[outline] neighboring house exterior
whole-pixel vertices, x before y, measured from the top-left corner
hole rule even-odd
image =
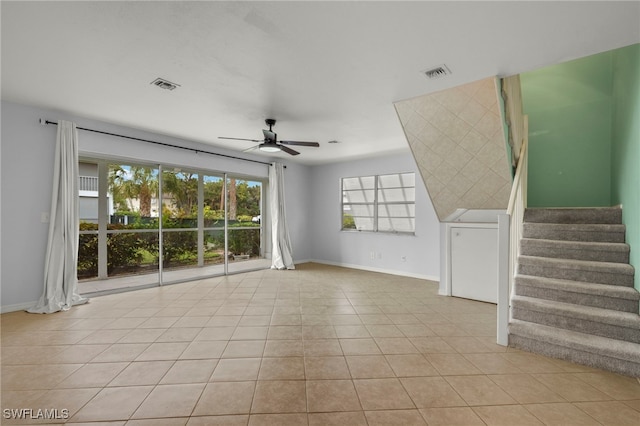
[[[98,169],[97,164],[83,162],[79,162],[79,217],[82,222],[98,223]],[[112,195],[109,192],[108,196],[109,215],[112,215],[114,211]]]

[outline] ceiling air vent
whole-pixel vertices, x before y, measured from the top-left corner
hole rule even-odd
[[[180,85],[161,78],[156,78],[155,80],[149,83],[166,90],[173,90],[180,86]]]
[[[435,79],[443,77],[447,75],[451,74],[451,72],[447,67],[447,66],[443,64],[423,71],[423,73],[427,78],[431,79]]]

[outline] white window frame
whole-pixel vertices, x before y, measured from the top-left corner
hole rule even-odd
[[[342,177],[340,181],[341,199],[341,231],[348,232],[373,232],[397,234],[415,235],[415,186],[415,172],[409,171],[410,172],[389,173],[374,175],[370,175]],[[408,215],[406,217],[410,222],[412,226],[410,231],[387,230],[380,230],[379,208],[383,207],[387,207],[392,205],[399,206],[406,206]],[[356,223],[356,229],[344,227],[345,206],[351,206],[354,205],[371,205],[373,209],[373,225],[372,229],[357,229]],[[345,190],[345,180],[350,179],[370,179],[373,178],[374,184],[373,188],[361,189],[361,191],[369,191],[373,190],[373,202],[366,201],[354,202],[346,201],[345,191],[355,191],[349,189]],[[394,176],[409,175],[413,175],[414,186],[400,186],[396,188],[380,188],[380,179],[387,176]],[[384,201],[380,199],[380,189],[400,189],[404,190],[409,189],[413,189],[413,198],[402,201]],[[413,216],[409,212],[413,206]],[[387,216],[392,219],[392,216]],[[354,215],[354,221],[356,220]]]

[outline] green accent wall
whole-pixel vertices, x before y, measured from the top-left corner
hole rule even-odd
[[[631,247],[631,263],[635,268],[635,288],[640,291],[640,43],[631,46],[613,51],[613,107],[612,148],[611,199],[613,205],[622,204],[623,220],[626,226],[626,236],[627,242]]]
[[[635,288],[640,291],[640,43],[630,46],[521,74],[524,113],[529,115],[529,154],[528,203],[530,207],[589,207],[622,205],[623,222],[626,226],[626,241],[631,247],[630,263],[635,267]]]
[[[529,116],[529,150],[528,205],[532,207],[584,207],[611,206],[611,158],[612,98],[612,52],[607,52],[521,74],[521,82],[524,113]]]

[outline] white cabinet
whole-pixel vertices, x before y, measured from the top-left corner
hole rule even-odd
[[[470,210],[460,209],[441,224],[441,278],[439,294],[459,297],[493,303],[497,303],[498,240],[497,215],[504,211],[496,210]]]
[[[454,296],[492,303],[497,303],[497,228],[465,227],[450,227],[451,248],[450,258],[451,262],[451,294]]]

